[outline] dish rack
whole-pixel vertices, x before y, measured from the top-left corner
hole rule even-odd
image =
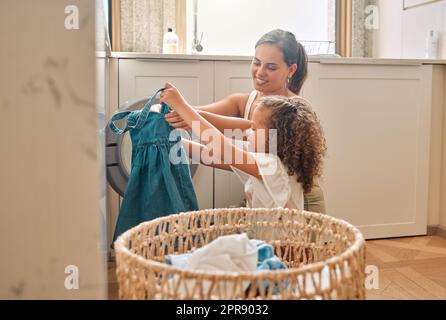
[[[299,41],[304,47],[308,55],[335,55],[336,47],[336,42],[332,41],[314,41],[302,40],[300,41]]]

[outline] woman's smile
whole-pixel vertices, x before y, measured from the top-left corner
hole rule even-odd
[[[260,86],[264,85],[268,82],[267,81],[256,77],[255,80],[256,80],[256,84]]]

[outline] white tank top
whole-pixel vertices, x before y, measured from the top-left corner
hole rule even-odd
[[[257,95],[258,92],[255,90],[251,92],[245,106],[244,117],[244,119],[249,120],[248,118],[254,101],[256,99]],[[292,98],[298,99],[298,101],[305,105],[310,105],[308,101],[302,97],[298,96],[293,96]]]
[[[249,120],[248,118],[249,116],[252,105],[257,95],[257,91],[255,90],[250,93],[249,97],[245,106],[244,119]]]

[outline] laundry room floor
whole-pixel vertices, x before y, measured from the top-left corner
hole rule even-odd
[[[414,237],[374,240],[367,241],[367,265],[373,265],[379,268],[379,288],[367,290],[367,300],[427,300],[446,299],[446,239],[436,236],[423,236],[419,237]],[[118,285],[116,275],[116,266],[114,261],[108,262],[108,289],[109,299],[113,300],[118,299]]]

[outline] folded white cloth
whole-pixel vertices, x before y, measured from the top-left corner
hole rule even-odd
[[[203,247],[192,252],[189,257],[188,261],[185,266],[186,269],[196,270],[211,271],[238,272],[255,272],[257,264],[257,246],[250,241],[246,234],[237,234],[235,235],[229,235],[220,237]]]
[[[171,264],[177,267],[191,270],[231,272],[255,272],[257,267],[258,257],[258,249],[256,243],[249,240],[247,234],[234,234],[220,237],[205,246],[198,249],[186,255],[176,256],[171,254],[170,259]],[[183,285],[180,286],[180,293],[191,292],[191,289],[194,288],[194,280],[183,281]],[[224,298],[229,298],[233,290],[232,285],[227,285],[222,288],[214,287],[214,291],[224,293]],[[206,293],[210,289],[211,283],[208,281],[203,281],[203,287]],[[249,281],[244,281],[243,286],[243,291],[237,293],[241,296],[249,285]],[[172,279],[172,281],[178,281],[178,279]]]

